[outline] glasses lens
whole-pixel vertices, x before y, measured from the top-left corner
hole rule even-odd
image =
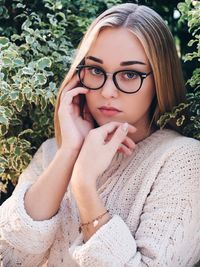
[[[141,76],[136,72],[131,70],[127,70],[125,71],[121,71],[116,74],[116,81],[120,89],[124,91],[129,93],[137,91],[140,88],[141,84]]]
[[[81,81],[83,85],[87,87],[87,88],[96,89],[100,88],[103,84],[105,80],[105,75],[103,71],[99,68],[92,66],[84,66],[84,67],[80,69],[80,73],[79,76]]]

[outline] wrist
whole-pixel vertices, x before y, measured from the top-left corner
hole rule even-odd
[[[81,191],[85,192],[92,193],[97,191],[96,186],[96,177],[91,177],[91,173],[90,175],[88,171],[86,174],[86,172],[83,168],[79,168],[76,163],[77,163],[77,161],[76,160],[73,171],[71,179],[71,185],[72,189],[76,190],[81,192]]]
[[[96,198],[98,195],[96,187],[96,183],[95,185],[92,181],[92,179],[88,179],[89,180],[88,182],[86,178],[85,180],[83,176],[79,177],[74,177],[73,173],[71,179],[70,183],[71,189],[74,196],[78,198],[85,198],[88,196],[91,198]]]
[[[57,154],[61,156],[61,157],[74,159],[76,160],[80,151],[81,150],[76,149],[72,149],[64,147],[61,146],[57,151]]]
[[[111,217],[110,218],[109,211],[110,210],[107,210],[105,211],[98,216],[94,217],[91,221],[86,222],[82,222],[79,227],[79,232],[80,232],[85,229],[86,229],[88,232],[89,228],[94,231],[95,229],[95,231],[101,226],[109,221]]]

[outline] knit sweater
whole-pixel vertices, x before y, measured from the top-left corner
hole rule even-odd
[[[191,138],[184,137],[171,130],[158,130],[144,140],[138,143],[137,147],[130,157],[120,153],[116,154],[108,168],[97,180],[97,189],[100,197],[112,216],[110,220],[105,224],[84,244],[83,239],[83,234],[78,231],[80,221],[79,212],[69,186],[64,196],[57,214],[49,220],[35,221],[28,215],[24,207],[24,195],[27,190],[47,167],[55,155],[57,148],[54,137],[44,142],[36,153],[28,167],[22,174],[12,196],[1,205],[0,220],[0,229],[1,237],[0,253],[3,267],[12,267],[16,266],[27,267],[45,266],[66,267],[141,267],[145,266],[154,267],[191,267],[200,259],[200,142]]]

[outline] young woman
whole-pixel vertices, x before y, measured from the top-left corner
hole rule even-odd
[[[22,174],[14,193],[1,207],[1,254],[3,266],[21,266],[25,267],[48,266],[116,267],[159,266],[181,267],[192,266],[200,259],[200,143],[196,140],[181,136],[171,123],[166,130],[159,130],[156,124],[159,116],[184,100],[185,93],[180,65],[171,34],[160,16],[148,7],[131,4],[122,4],[107,10],[95,20],[83,38],[74,61],[61,87],[55,112],[55,128],[56,138],[50,139],[42,144],[28,167]]]

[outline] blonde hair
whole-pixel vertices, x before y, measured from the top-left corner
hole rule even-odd
[[[156,12],[146,6],[128,3],[117,5],[107,10],[95,19],[85,34],[77,50],[76,56],[60,88],[57,99],[54,116],[55,136],[59,147],[62,143],[58,116],[58,112],[60,101],[60,97],[63,90],[76,72],[76,68],[84,58],[101,30],[106,27],[123,27],[134,33],[140,41],[143,46],[152,69],[155,83],[156,95],[156,99],[154,99],[150,113],[152,122],[155,125],[160,116],[164,113],[171,111],[174,106],[185,100],[185,87],[180,62],[177,53],[172,34],[163,20]],[[176,127],[172,123],[167,126],[176,130]]]

